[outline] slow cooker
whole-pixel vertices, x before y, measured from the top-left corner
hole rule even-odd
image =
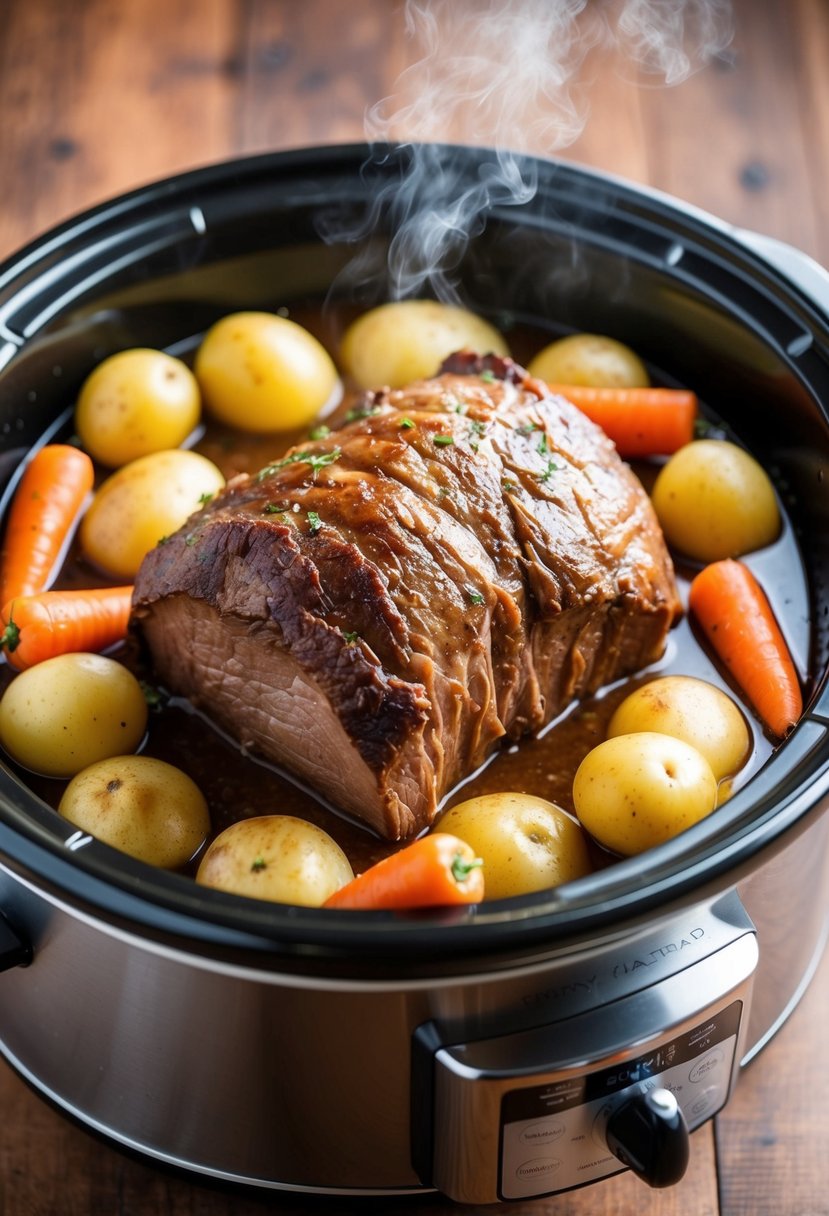
[[[6,767],[0,774],[0,1043],[10,1065],[64,1111],[117,1143],[186,1170],[250,1186],[332,1194],[399,1194],[432,1188],[466,1204],[521,1200],[578,1186],[630,1167],[657,1187],[682,1176],[691,1131],[725,1105],[740,1073],[795,1006],[821,955],[827,929],[829,741],[827,730],[829,443],[829,277],[805,256],[663,196],[562,162],[517,158],[536,190],[517,204],[494,201],[452,270],[462,302],[489,317],[552,318],[561,327],[613,334],[677,382],[690,384],[772,472],[799,543],[806,591],[791,598],[808,640],[799,658],[809,674],[804,718],[753,778],[713,815],[664,845],[554,890],[459,911],[414,915],[336,912],[267,904],[200,888],[187,878],[149,868],[71,828]],[[68,431],[75,392],[101,357],[131,345],[183,349],[216,318],[237,308],[270,308],[340,290],[365,306],[383,298],[394,199],[411,168],[413,149],[340,145],[236,160],[163,181],[94,209],[43,236],[0,267],[0,440],[7,483],[30,447]],[[487,149],[435,149],[461,187],[485,180],[493,160]]]

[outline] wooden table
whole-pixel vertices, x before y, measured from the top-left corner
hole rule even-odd
[[[434,129],[409,130],[399,112],[407,88],[398,75],[421,54],[406,36],[403,8],[383,0],[86,0],[3,0],[0,38],[0,257],[82,207],[157,177],[244,152],[362,139],[365,107],[392,94],[390,134],[465,138],[477,133],[452,109]],[[579,75],[577,99],[590,104],[589,122],[563,155],[675,194],[732,222],[788,240],[829,265],[829,82],[829,7],[821,0],[738,0],[735,39],[708,68],[667,89],[612,52],[593,50]],[[826,958],[804,1001],[779,1035],[745,1074],[727,1111],[693,1135],[690,1172],[677,1188],[653,1193],[626,1174],[579,1192],[507,1210],[555,1216],[670,1216],[814,1216],[829,1212],[829,1115],[825,1015],[829,1002],[829,964]],[[101,1144],[38,1100],[8,1068],[0,1065],[0,1216],[148,1216],[160,1213],[249,1216],[264,1212],[373,1212],[447,1216],[458,1209],[432,1196],[410,1201],[313,1201],[285,1195],[247,1196],[168,1174]],[[530,151],[557,151],[547,135],[523,139]],[[457,44],[476,50],[487,44],[474,34]],[[423,75],[415,76],[408,100],[421,97]],[[590,17],[615,10],[595,2]],[[518,38],[500,38],[502,51]],[[529,131],[521,120],[511,130]]]

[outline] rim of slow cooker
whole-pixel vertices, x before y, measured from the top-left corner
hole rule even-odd
[[[155,869],[75,831],[7,768],[0,764],[0,860],[37,887],[100,918],[168,938],[294,956],[349,956],[357,943],[367,954],[405,962],[414,955],[435,960],[463,951],[471,955],[559,941],[626,921],[719,883],[725,873],[735,876],[798,823],[807,823],[829,787],[829,755],[823,709],[824,672],[803,719],[766,765],[713,816],[664,844],[560,888],[465,909],[417,915],[341,912],[271,904],[197,887],[192,879]],[[82,246],[94,231],[187,199],[203,187],[236,183],[286,168],[340,171],[348,165],[360,172],[373,150],[366,144],[306,148],[233,159],[165,178],[93,207],[49,230],[0,265],[0,328],[21,349],[53,322],[28,333],[3,316],[3,290],[22,276],[28,294],[39,261],[46,271],[63,260],[73,242]],[[596,184],[612,196],[614,214],[641,218],[644,228],[669,219],[672,239],[685,239],[707,249],[713,259],[733,262],[796,305],[823,334],[822,346],[829,351],[829,324],[820,304],[740,241],[722,221],[669,196],[578,165],[536,157],[518,157],[552,174],[558,183]],[[453,149],[476,163],[489,149]],[[648,260],[649,250],[639,247],[628,254]],[[405,149],[392,148],[387,155],[405,155]]]

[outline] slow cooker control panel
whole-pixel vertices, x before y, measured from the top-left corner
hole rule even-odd
[[[635,1127],[612,1152],[608,1142],[608,1125],[617,1111],[623,1110],[627,1099],[664,1090],[674,1097],[689,1132],[720,1109],[729,1096],[743,1002],[735,1001],[723,1010],[651,1050],[599,1070],[546,1085],[514,1089],[504,1095],[501,1105],[501,1146],[499,1166],[499,1197],[505,1200],[523,1199],[546,1191],[570,1188],[620,1170],[626,1162],[619,1152],[634,1153],[642,1160],[652,1155],[654,1171],[678,1151],[671,1142],[650,1144],[657,1132],[643,1124]],[[660,1185],[674,1179],[658,1177],[645,1179]]]
[[[413,1059],[416,1105],[413,1134],[415,1166],[423,1180],[461,1203],[484,1203],[528,1199],[583,1185],[629,1167],[654,1187],[668,1185],[682,1176],[688,1156],[688,1133],[719,1111],[730,1096],[739,1066],[757,955],[756,935],[750,930],[685,969],[622,997],[541,1026],[464,1042],[443,1041],[435,1023],[419,1029]]]

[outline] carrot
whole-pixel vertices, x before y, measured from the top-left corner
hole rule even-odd
[[[799,680],[789,651],[764,592],[747,566],[733,559],[725,559],[706,566],[691,582],[688,604],[712,646],[763,722],[774,735],[782,738],[799,718],[803,707]]]
[[[688,390],[642,387],[604,387],[549,384],[551,391],[566,398],[605,431],[623,457],[630,458],[671,454],[692,440],[697,409],[697,396]]]
[[[474,903],[484,898],[484,884],[482,862],[465,842],[450,834],[437,832],[423,837],[371,867],[329,897],[324,907],[359,909],[406,909]]]
[[[85,453],[69,445],[55,444],[40,449],[27,465],[14,496],[8,517],[4,544],[0,559],[0,606],[20,597],[39,594],[45,590],[83,502],[93,485],[94,474],[92,461]]]
[[[0,645],[6,652],[10,665],[20,671],[50,657],[69,652],[102,650],[123,638],[126,634],[131,604],[132,586],[45,592],[8,601],[2,612],[4,629],[0,638]]]

